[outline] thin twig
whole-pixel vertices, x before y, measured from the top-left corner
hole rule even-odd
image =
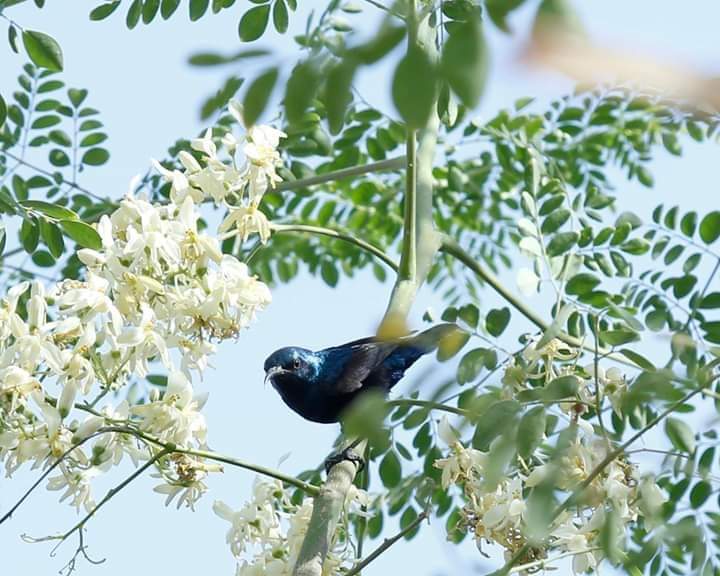
[[[601,550],[601,547],[595,547],[584,550],[567,552],[551,558],[542,559],[517,566],[511,569],[511,573],[517,573],[537,568],[538,569],[544,569],[549,564],[565,558],[593,552]]]
[[[404,16],[400,13],[386,6],[375,0],[363,0],[373,6],[391,15],[404,21],[405,20]]]
[[[0,518],[0,524],[8,520],[19,507],[53,470],[61,464],[67,456],[68,456],[75,450],[91,439],[114,430],[106,428],[102,428],[92,434],[82,439],[67,450],[50,466],[42,474],[22,496],[11,508],[11,509]]]
[[[13,159],[19,163],[39,173],[49,177],[55,179],[56,175],[42,168],[30,163],[8,151],[5,150],[1,153]],[[113,202],[110,198],[106,197],[104,198],[83,187],[75,182],[62,179],[60,182],[67,185],[71,188],[77,190],[90,196],[101,202]]]
[[[294,224],[271,224],[271,230],[275,233],[304,233],[321,235],[338,239],[354,245],[368,252],[383,262],[396,272],[398,268],[397,263],[379,248],[347,232],[343,232],[338,230],[317,226]]]
[[[79,522],[62,536],[63,541],[67,539],[74,532],[83,528],[86,523],[96,514],[98,510],[102,507],[115,495],[123,489],[146,470],[152,466],[162,458],[172,453],[173,449],[164,448],[152,457],[124,480],[116,486],[110,489],[99,503]]]
[[[422,400],[401,398],[403,399],[397,399],[389,400],[385,403],[390,407],[401,406],[416,406],[426,408],[430,410],[437,410],[451,413],[466,417],[470,417],[474,415],[471,411],[436,402]]]
[[[472,271],[508,302],[512,306],[540,329],[546,331],[549,327],[548,323],[538,315],[518,297],[504,286],[497,276],[478,262],[468,253],[464,250],[456,240],[447,235],[443,235],[440,250],[454,257]],[[566,343],[593,352],[593,347],[585,344],[579,339],[560,330],[556,337]],[[614,361],[635,368],[641,368],[629,359],[601,348],[600,353]]]
[[[384,540],[382,544],[377,547],[369,556],[359,563],[354,566],[345,576],[357,576],[361,571],[393,545],[411,532],[428,517],[428,512],[423,510],[411,524],[397,534]]]

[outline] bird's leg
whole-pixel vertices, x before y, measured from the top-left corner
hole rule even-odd
[[[363,440],[358,438],[341,451],[330,455],[326,459],[324,463],[326,474],[329,473],[330,469],[341,462],[345,461],[349,461],[356,464],[358,473],[364,468],[365,464],[364,457],[353,449]]]

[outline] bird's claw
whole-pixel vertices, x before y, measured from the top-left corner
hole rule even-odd
[[[332,454],[326,458],[324,464],[326,473],[327,475],[335,465],[345,461],[349,461],[357,465],[357,474],[365,467],[365,463],[363,457],[350,446],[340,452]]]

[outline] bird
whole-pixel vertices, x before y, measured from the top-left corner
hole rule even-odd
[[[339,422],[344,413],[359,395],[368,390],[378,390],[385,395],[402,379],[405,373],[420,357],[435,350],[446,337],[459,330],[455,324],[444,323],[434,326],[420,333],[393,339],[370,337],[352,341],[344,344],[316,351],[294,346],[280,348],[267,357],[264,364],[265,380],[270,382],[287,406],[302,417],[312,422],[329,424]]]

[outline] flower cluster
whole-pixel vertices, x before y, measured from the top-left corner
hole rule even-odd
[[[653,527],[665,498],[652,477],[639,477],[637,469],[622,455],[610,460],[606,458],[614,446],[582,416],[607,400],[615,411],[620,410],[627,387],[625,376],[617,367],[605,369],[593,363],[581,367],[581,351],[557,339],[544,342],[537,338],[531,338],[524,349],[507,364],[502,380],[501,398],[507,401],[551,398],[551,402],[536,410],[551,410],[553,402],[557,409],[556,415],[570,422],[561,445],[539,433],[542,449],[535,449],[530,458],[517,458],[500,481],[489,481],[488,477],[497,440],[485,452],[463,445],[459,435],[445,419],[439,425],[439,436],[449,447],[449,456],[435,461],[435,466],[442,470],[442,484],[445,489],[453,485],[460,487],[466,502],[458,528],[472,533],[479,545],[484,542],[502,546],[507,560],[522,552],[519,563],[539,566],[552,560],[552,554],[573,556],[573,571],[580,573],[596,568],[603,558],[602,543],[611,529],[619,540],[624,536],[623,527],[643,517],[646,526]],[[548,530],[539,536],[530,501],[533,490],[540,490],[548,499],[554,494],[562,500],[581,488],[582,492],[572,508],[538,521]]]
[[[181,152],[179,158],[184,168],[182,172],[178,170],[170,171],[155,161],[155,166],[172,185],[171,198],[177,204],[181,204],[188,196],[196,202],[208,199],[224,206],[229,212],[219,228],[221,239],[236,236],[244,242],[251,234],[257,233],[264,244],[270,236],[270,226],[266,217],[259,207],[263,195],[281,181],[275,169],[282,163],[277,149],[280,139],[286,136],[283,132],[268,126],[257,125],[250,128],[242,142],[231,133],[226,134],[223,143],[230,156],[228,163],[220,159],[210,129],[204,136],[191,142],[192,148],[203,153],[204,168],[189,152]],[[238,103],[230,102],[229,112],[238,122],[242,123],[242,113]],[[238,159],[238,152],[242,152],[243,162]]]
[[[444,489],[455,484],[462,489],[466,502],[458,528],[471,531],[479,546],[484,542],[500,545],[508,559],[525,547],[525,556],[520,563],[546,558],[553,552],[573,554],[573,570],[578,574],[595,567],[603,559],[600,543],[601,533],[611,509],[616,520],[625,524],[636,521],[641,514],[652,521],[663,502],[663,495],[650,477],[639,479],[635,468],[625,460],[617,459],[606,466],[592,480],[584,491],[579,504],[570,511],[565,511],[553,522],[549,531],[541,541],[528,538],[528,498],[530,489],[548,481],[553,489],[569,494],[588,479],[607,454],[607,443],[597,438],[580,436],[557,458],[549,458],[546,463],[534,466],[528,464],[511,472],[494,486],[486,482],[488,453],[464,446],[454,431],[445,422],[441,424],[441,436],[450,445],[449,457],[435,461],[435,466],[442,470],[442,482]]]
[[[254,486],[252,499],[238,510],[234,510],[222,501],[216,501],[213,507],[216,514],[231,524],[225,539],[238,562],[236,576],[290,576],[296,563],[312,514],[313,500],[307,497],[298,505],[292,504],[279,481],[257,478]],[[323,565],[323,575],[336,574],[339,568],[353,561],[354,556],[346,540],[346,533],[342,528],[337,532],[333,548],[328,553]],[[353,486],[346,496],[345,509],[367,503],[367,494]]]
[[[191,145],[205,154],[200,161],[185,151],[179,155],[185,171],[160,170],[172,183],[169,203],[154,203],[130,190],[112,214],[102,217],[95,227],[102,243],[98,249],[80,249],[77,255],[85,267],[82,280],[65,280],[51,286],[26,281],[11,288],[0,302],[0,459],[8,476],[27,462],[39,468],[65,457],[48,483],[48,489],[60,491],[77,509],[93,510],[92,479],[128,456],[135,463],[155,457],[162,445],[196,449],[205,448],[207,429],[201,410],[206,399],[194,394],[193,379],[201,378],[219,341],[236,337],[271,300],[268,287],[252,275],[245,264],[220,250],[220,238],[200,230],[200,205],[208,199],[227,206],[229,213],[218,234],[246,236],[256,231],[264,241],[269,227],[257,208],[264,192],[277,184],[278,142],[282,132],[261,125],[250,129],[242,142],[228,134],[223,141],[234,157],[227,163],[221,162],[209,133]],[[158,460],[155,465],[163,482],[156,490],[191,507],[205,490],[202,478],[220,468],[177,452]],[[160,363],[169,375],[163,393],[156,388],[139,405],[124,401],[113,407],[108,395],[146,377],[152,363]],[[239,209],[255,211],[255,228],[235,218]],[[234,155],[239,148],[246,155],[241,166]]]

